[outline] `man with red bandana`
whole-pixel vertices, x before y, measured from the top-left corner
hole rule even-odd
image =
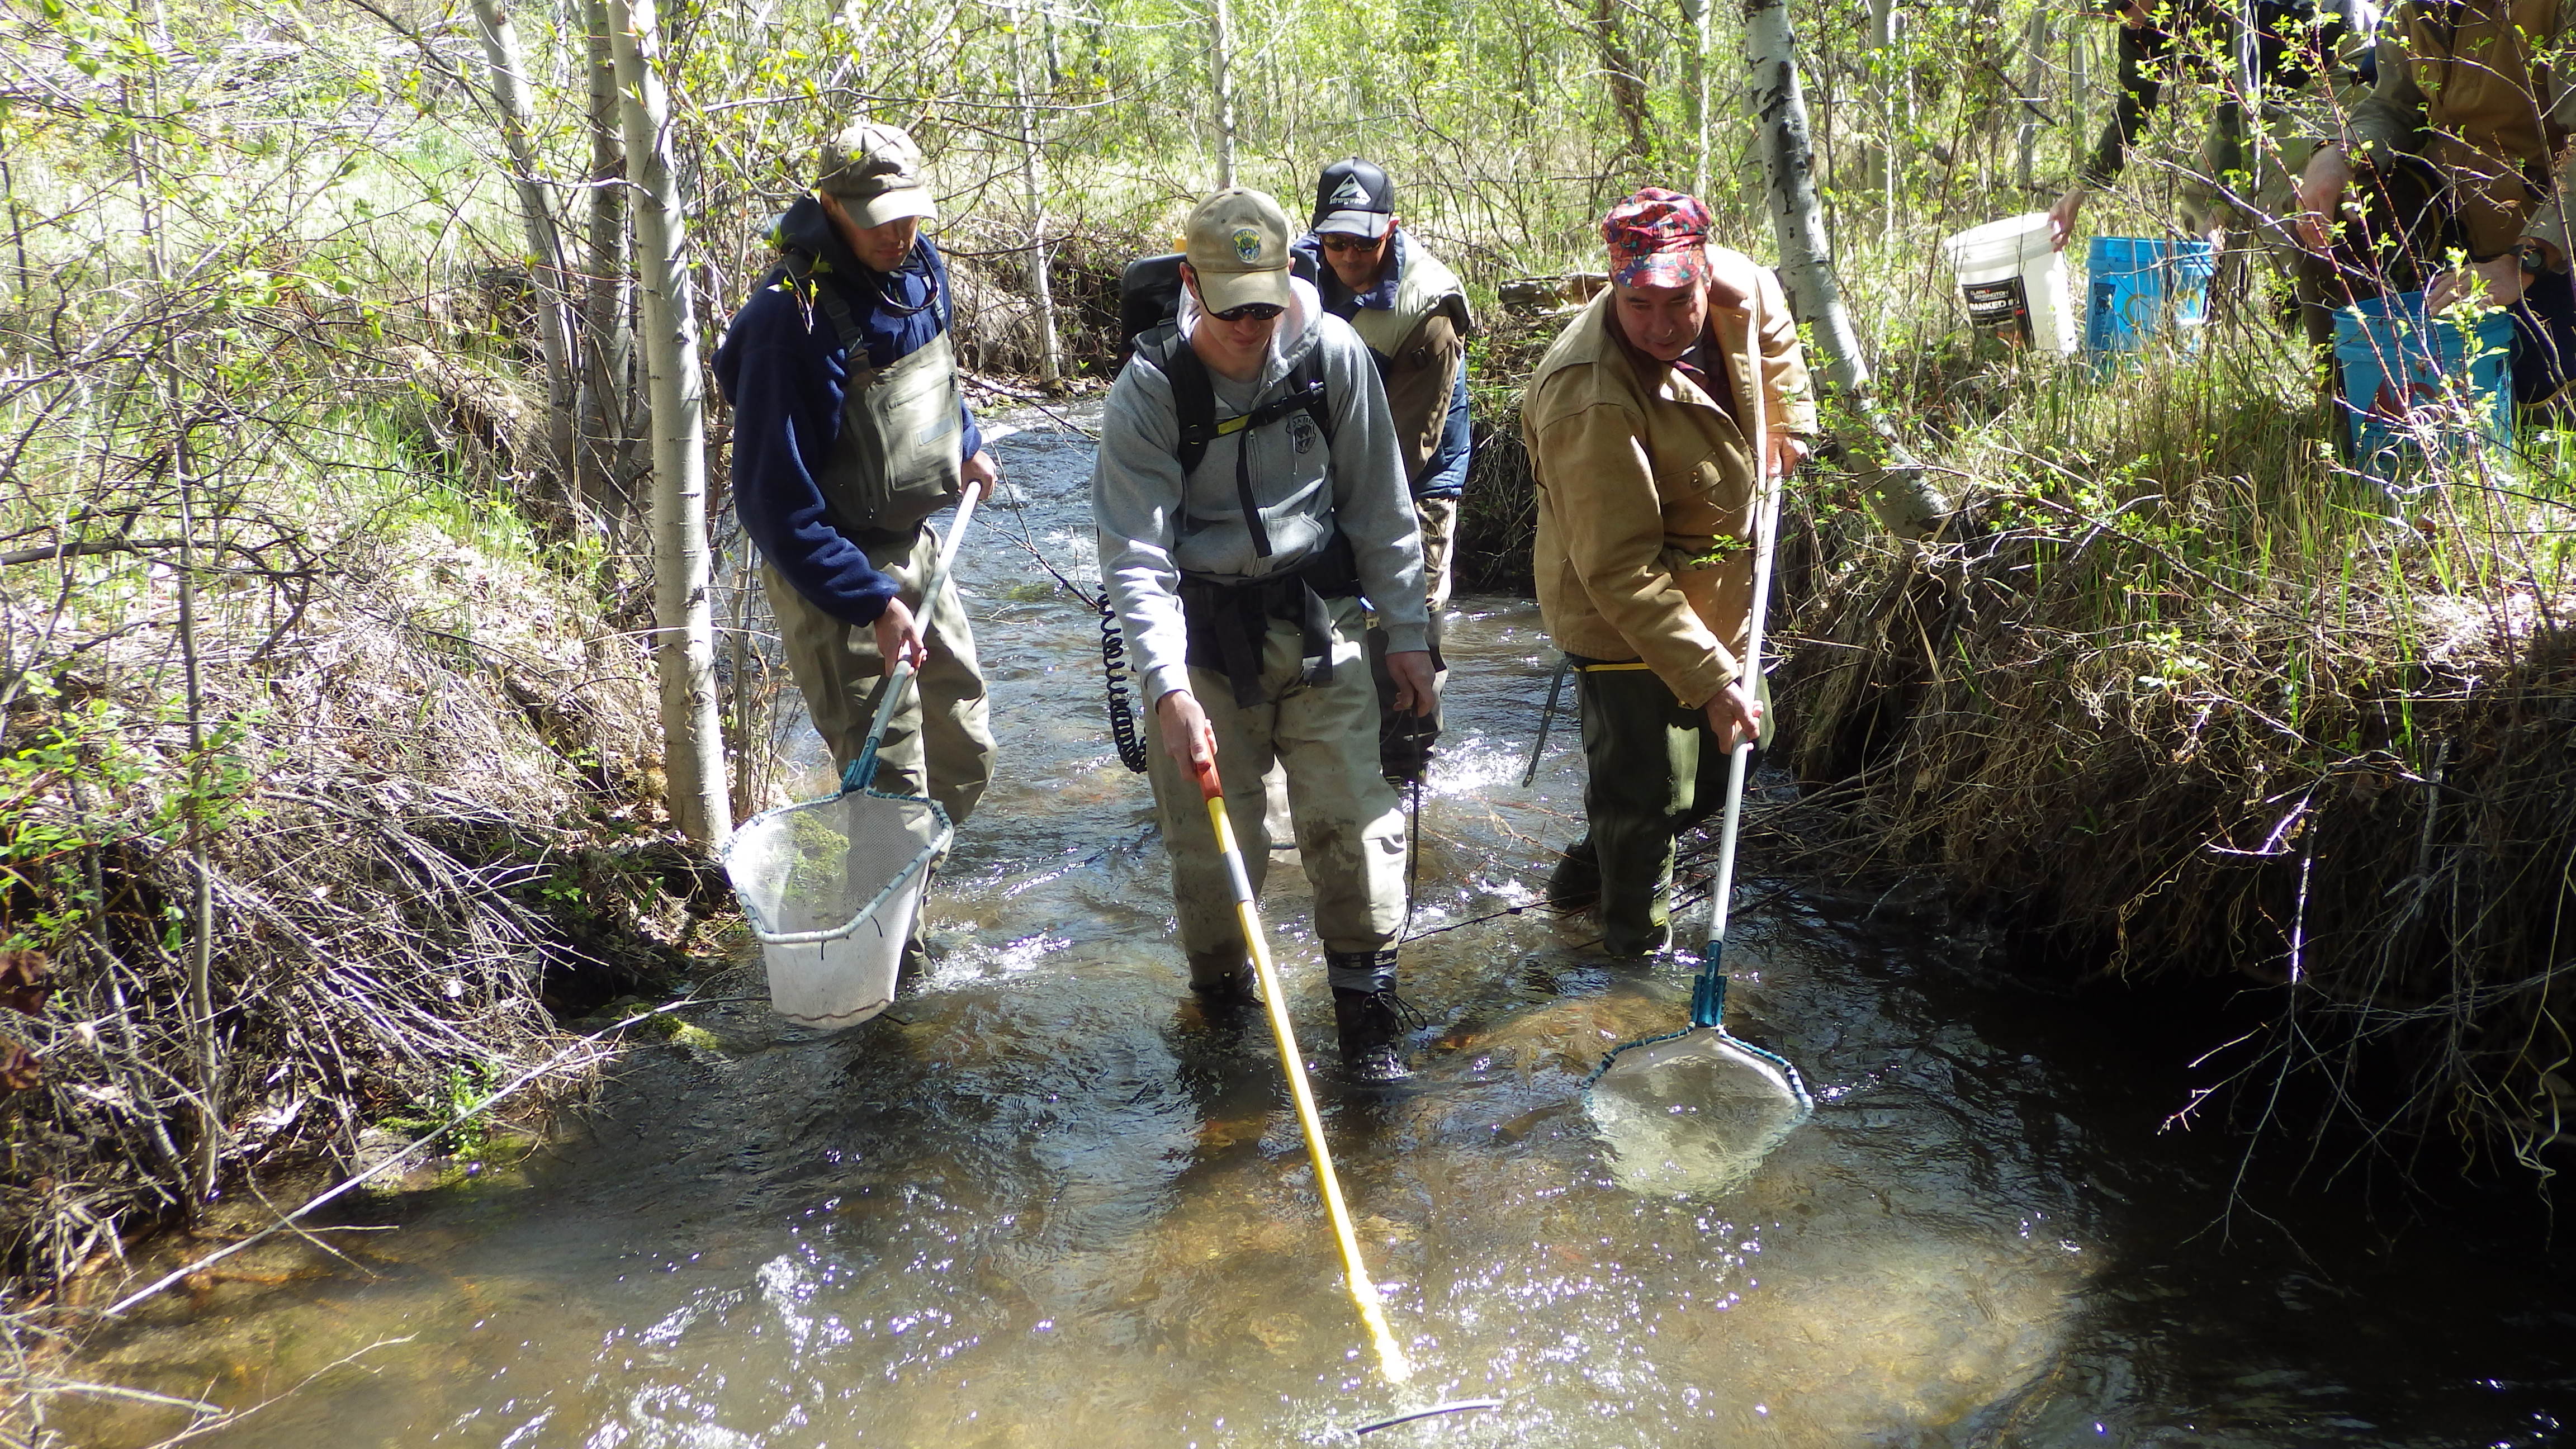
[[[1697,198],[1649,187],[1614,207],[1603,224],[1612,282],[1559,336],[1539,365],[1522,403],[1523,431],[1537,485],[1536,584],[1546,630],[1575,666],[1587,768],[1585,835],[1568,848],[1549,883],[1549,899],[1567,908],[1598,902],[1605,949],[1615,956],[1651,955],[1670,946],[1668,892],[1676,833],[1718,807],[1727,754],[1740,739],[1764,736],[1764,693],[1748,653],[1758,459],[1777,475],[1804,459],[1817,420],[1795,326],[1777,277],[1741,253],[1710,243],[1711,215]]]

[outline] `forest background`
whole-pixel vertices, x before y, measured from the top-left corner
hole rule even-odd
[[[820,140],[858,114],[906,125],[932,158],[966,361],[988,403],[1100,386],[1113,360],[1117,268],[1165,248],[1193,199],[1230,177],[1302,206],[1323,163],[1364,153],[1396,177],[1405,224],[1460,271],[1490,324],[1474,353],[1480,588],[1513,587],[1528,524],[1512,411],[1554,314],[1498,305],[1504,283],[1594,267],[1599,214],[1641,183],[1700,192],[1731,245],[1776,258],[1743,11],[1707,5],[1467,0],[676,5],[8,1],[0,32],[0,847],[7,1047],[0,1241],[21,1302],[72,1301],[137,1228],[193,1220],[228,1183],[298,1162],[376,1162],[464,1133],[500,1095],[533,1107],[578,1092],[612,1050],[617,1005],[715,951],[730,901],[702,846],[784,789],[774,762],[782,684],[724,498],[723,418],[693,435],[669,406],[706,387],[689,355],[771,263],[767,225],[806,184]],[[2109,372],[1975,346],[1937,240],[2052,199],[2109,111],[2111,21],[2047,3],[1877,4],[1796,10],[1817,193],[1846,302],[1898,437],[1965,506],[1940,540],[1904,545],[1876,531],[1853,480],[1828,467],[1803,478],[1785,547],[1789,757],[1810,790],[1768,822],[1775,866],[1907,889],[1996,921],[2066,980],[2165,972],[2249,980],[2267,1023],[2217,1059],[2224,1111],[2332,1169],[2387,1158],[2550,1172],[2572,1049],[2552,1006],[2576,815],[2555,435],[2441,461],[2391,523],[2375,489],[2337,464],[2312,357],[2276,323],[2259,268],[2245,270],[2194,343]],[[2215,90],[2169,105],[2091,227],[2162,236]],[[699,779],[664,732],[727,762]]]

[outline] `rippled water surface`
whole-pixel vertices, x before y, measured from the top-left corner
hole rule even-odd
[[[756,1001],[698,1011],[706,1036],[633,1048],[596,1113],[514,1173],[389,1204],[398,1232],[335,1235],[346,1263],[296,1249],[150,1310],[80,1367],[83,1376],[262,1410],[198,1442],[229,1445],[654,1449],[865,1445],[1046,1446],[1310,1444],[1412,1404],[1498,1395],[1502,1409],[1384,1430],[1370,1445],[2546,1445],[2576,1388],[2565,1361],[2576,1298],[2507,1242],[2489,1249],[2422,1225],[2392,1240],[2338,1198],[2296,1198],[2294,1219],[2218,1226],[2235,1160],[2216,1134],[2157,1133],[2185,1081],[2099,1030],[2100,1009],[2003,991],[1975,972],[1976,949],[1748,866],[1735,1019],[1803,1067],[1820,1108],[1730,1191],[1677,1197],[1622,1189],[1577,1086],[1607,1045],[1684,1021],[1688,981],[1587,960],[1584,930],[1537,913],[1460,924],[1532,899],[1549,852],[1577,830],[1581,770],[1570,727],[1555,736],[1534,788],[1517,785],[1552,662],[1530,605],[1466,598],[1449,632],[1451,732],[1422,805],[1421,900],[1404,982],[1430,1016],[1416,1089],[1375,1100],[1324,1088],[1327,1119],[1362,1238],[1420,1376],[1399,1390],[1372,1373],[1266,1036],[1203,1023],[1187,996],[1145,784],[1119,767],[1102,728],[1096,625],[1006,539],[1018,531],[1088,584],[1087,443],[1036,418],[997,447],[1024,508],[994,507],[966,567],[1004,755],[998,783],[960,837],[930,910],[946,956],[888,1015],[839,1036],[782,1028]],[[1309,1056],[1329,1054],[1332,1019],[1297,871],[1279,870],[1267,905]],[[100,1400],[79,1406],[82,1443],[147,1444],[187,1424],[182,1412]],[[757,993],[756,967],[715,982],[716,994]]]

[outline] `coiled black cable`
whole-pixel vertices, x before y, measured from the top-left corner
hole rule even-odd
[[[1101,645],[1110,729],[1120,760],[1129,771],[1141,773],[1148,769],[1147,747],[1140,734],[1125,677],[1125,640],[1117,616],[1104,590],[1099,603],[1102,639]]]

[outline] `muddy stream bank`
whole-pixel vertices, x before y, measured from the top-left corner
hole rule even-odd
[[[1033,414],[996,448],[1012,484],[965,564],[1004,753],[999,780],[959,839],[931,907],[942,959],[887,1016],[839,1036],[781,1027],[756,1001],[699,1009],[681,1039],[634,1045],[595,1113],[516,1168],[370,1205],[379,1232],[331,1234],[345,1261],[290,1247],[196,1296],[164,1299],[94,1346],[79,1375],[240,1408],[296,1391],[197,1442],[222,1445],[682,1449],[863,1445],[1052,1446],[1313,1444],[1402,1405],[1494,1394],[1502,1410],[1388,1430],[1365,1443],[1473,1445],[2547,1445],[2576,1403],[2576,1292],[2544,1261],[2538,1212],[2393,1227],[2350,1195],[2254,1193],[2231,1215],[2236,1146],[2216,1130],[2159,1131],[2194,1085],[2167,1039],[2011,986],[1979,944],[1749,864],[1737,1013],[1806,1071],[1820,1110],[1739,1192],[1709,1200],[1630,1196],[1612,1183],[1577,1089],[1602,1047],[1686,1016],[1684,972],[1621,970],[1584,955],[1584,928],[1537,914],[1474,919],[1524,903],[1581,814],[1574,731],[1556,733],[1534,787],[1517,785],[1553,661],[1530,604],[1468,597],[1448,632],[1450,733],[1423,805],[1422,886],[1404,988],[1430,1014],[1414,1089],[1380,1099],[1325,1093],[1344,1184],[1420,1378],[1398,1393],[1373,1376],[1265,1036],[1212,1029],[1187,1002],[1145,783],[1118,766],[1102,724],[1097,625],[1004,536],[1021,530],[1074,578],[1091,579],[1086,443]],[[1268,905],[1304,1037],[1328,1047],[1331,1016],[1297,871],[1279,870]],[[187,1426],[185,1411],[104,1399],[68,1407],[79,1443],[145,1445]],[[761,975],[749,956],[708,994],[756,995]]]

